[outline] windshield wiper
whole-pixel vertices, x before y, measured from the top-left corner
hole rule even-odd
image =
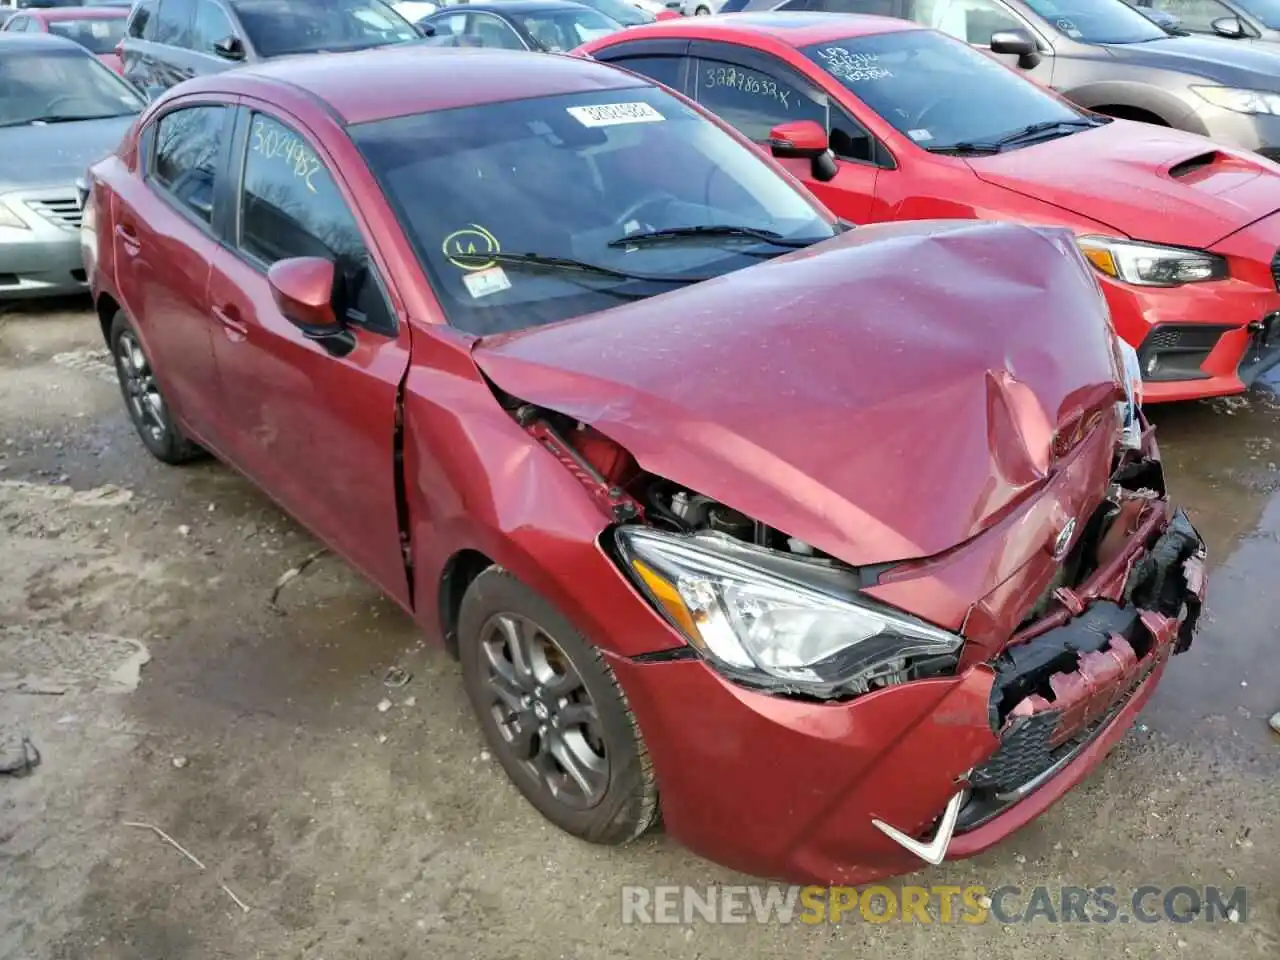
[[[492,262],[500,264],[586,273],[618,279],[686,285],[712,279],[712,276],[684,276],[665,274],[653,274],[632,272],[570,258],[543,255],[535,253],[516,254],[510,253],[477,253],[473,254],[450,254],[452,260],[471,260],[482,264]]]
[[[926,147],[927,152],[938,154],[992,154],[999,153],[1002,149],[1000,145],[989,142],[961,142],[950,145]]]
[[[1033,139],[1047,133],[1058,131],[1064,128],[1071,131],[1101,125],[1096,121],[1089,118],[1082,117],[1068,120],[1045,121],[1028,125],[997,138],[994,143],[999,146],[1010,146],[1029,139]]]
[[[635,233],[610,241],[608,247],[621,247],[639,243],[645,243],[691,237],[717,237],[750,239],[781,247],[802,248],[829,238],[799,239],[786,238],[776,232],[766,229],[726,224],[713,224],[676,227]]]
[[[0,128],[35,124],[37,123],[48,124],[87,121],[112,118],[133,115],[132,111],[127,113],[118,113],[76,116],[60,115],[41,115],[15,120],[0,122]]]

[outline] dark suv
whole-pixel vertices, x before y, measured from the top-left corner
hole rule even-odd
[[[141,0],[132,12],[121,49],[124,75],[153,97],[191,76],[218,72],[240,64],[289,55],[357,50],[416,39],[422,34],[383,0]]]

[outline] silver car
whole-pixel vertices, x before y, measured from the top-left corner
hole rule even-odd
[[[48,34],[0,32],[0,301],[87,291],[79,234],[81,211],[77,182],[89,165],[114,150],[143,106],[142,95],[72,40]]]

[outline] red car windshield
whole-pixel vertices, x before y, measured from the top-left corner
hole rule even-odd
[[[99,18],[75,20],[58,20],[49,22],[49,32],[73,40],[95,54],[103,54],[112,53],[123,37],[127,18]]]
[[[92,56],[72,48],[66,52],[52,52],[46,49],[30,53],[9,51],[0,60],[0,127],[37,123],[54,123],[122,116],[137,113],[143,108],[143,102],[133,90]]]
[[[668,93],[646,86],[508,102],[401,117],[354,126],[349,132],[387,194],[454,327],[482,336],[554,322],[667,291],[702,278],[722,274],[835,235],[836,229],[820,210],[769,167],[762,157]]]
[[[943,149],[966,143],[988,142],[1035,124],[1080,122],[1082,114],[967,44],[930,30],[907,30],[823,43],[805,48],[801,51],[872,110],[924,149]]]
[[[379,0],[233,0],[232,6],[242,23],[255,52],[266,58],[302,53],[346,51],[368,48],[417,39],[420,33],[389,6]]]

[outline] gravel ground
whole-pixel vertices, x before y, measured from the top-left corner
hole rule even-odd
[[[1115,886],[1121,893],[1145,884],[1246,887],[1249,907],[1239,923],[870,924],[855,915],[839,925],[623,924],[621,888],[631,885],[750,883],[691,855],[659,833],[620,850],[585,846],[543,823],[484,753],[452,659],[422,644],[407,618],[338,560],[324,555],[281,589],[277,610],[269,602],[278,577],[316,551],[317,544],[239,477],[213,462],[167,469],[148,458],[127,423],[95,322],[83,303],[72,301],[0,315],[0,739],[28,733],[43,759],[30,777],[0,777],[0,958],[466,958],[844,958],[880,955],[920,958],[1250,957],[1280,957],[1280,871],[1276,794],[1280,739],[1267,729],[1267,716],[1280,707],[1275,571],[1280,568],[1280,411],[1268,394],[1156,412],[1177,495],[1192,510],[1213,550],[1208,619],[1195,648],[1175,661],[1139,725],[1086,784],[995,852],[902,879],[906,884]],[[412,676],[401,688],[384,683],[393,666]],[[159,827],[195,858],[194,862],[146,826]]]

